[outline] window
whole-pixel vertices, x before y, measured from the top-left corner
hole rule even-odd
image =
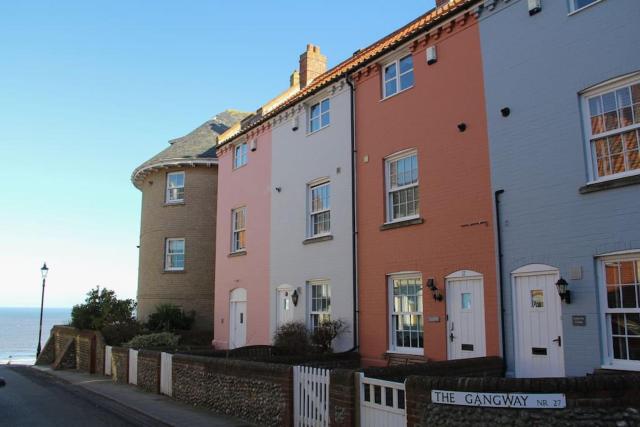
[[[330,234],[330,182],[323,182],[323,183],[310,186],[309,189],[310,198],[309,203],[309,236],[313,237]]]
[[[419,201],[418,174],[417,153],[413,153],[392,157],[386,160],[386,181],[387,203],[387,221],[391,222],[413,218],[419,216]]]
[[[310,292],[310,330],[315,331],[324,321],[330,321],[331,317],[330,313],[331,309],[331,303],[330,288],[328,282],[310,282],[308,287]]]
[[[607,330],[607,346],[609,354],[609,364],[640,369],[640,253],[632,256],[613,258],[608,258],[602,261],[603,268],[604,288],[606,297],[602,303],[607,305],[604,310],[605,322]]]
[[[185,239],[181,238],[166,238],[165,255],[165,271],[179,271],[184,270],[185,258]]]
[[[235,146],[234,151],[234,170],[247,164],[247,143],[245,142]]]
[[[597,2],[602,1],[600,0],[570,0],[571,12],[573,12],[590,5]]]
[[[166,203],[179,203],[184,201],[184,190],[185,176],[184,172],[172,172],[167,174],[166,185]]]
[[[639,146],[640,132],[640,79],[636,79],[614,87],[609,87],[592,96],[586,96],[585,108],[588,114],[586,131],[589,136],[589,144],[593,165],[593,176],[595,180],[612,177],[618,177],[640,173],[640,150]]]
[[[414,82],[412,54],[410,54],[385,66],[383,73],[383,98],[386,98],[413,86]]]
[[[245,250],[246,246],[245,234],[246,232],[246,207],[240,207],[242,208],[232,209],[232,252],[237,252]]]
[[[314,132],[327,126],[330,124],[330,102],[329,98],[327,98],[318,103],[312,105],[309,110],[309,133]]]
[[[389,277],[389,284],[391,323],[390,333],[391,351],[410,353],[423,354],[424,343],[423,312],[423,293],[422,280],[419,275],[399,275]]]

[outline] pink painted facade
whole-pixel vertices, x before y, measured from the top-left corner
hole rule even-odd
[[[246,333],[245,345],[271,344],[271,337],[269,331],[269,262],[271,174],[271,131],[267,128],[260,128],[224,145],[218,150],[219,164],[219,174],[216,248],[218,255],[216,262],[214,326],[214,344],[216,348],[227,349],[230,345],[230,329],[233,319],[230,319],[230,308],[232,292],[237,289],[246,289],[246,310],[242,319]],[[232,253],[232,209],[246,207],[246,251],[242,252]],[[255,151],[247,150],[247,164],[234,169],[234,145],[246,141],[256,141],[257,147]]]

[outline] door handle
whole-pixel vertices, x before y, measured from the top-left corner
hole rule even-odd
[[[453,342],[455,337],[452,332],[449,336],[450,342]]]
[[[561,336],[558,336],[557,339],[552,340],[552,341],[557,343],[559,348],[560,347],[562,346],[562,340]]]

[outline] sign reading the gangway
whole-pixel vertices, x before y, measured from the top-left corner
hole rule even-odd
[[[566,400],[564,394],[535,394],[513,393],[488,393],[466,392],[438,390],[432,390],[431,395],[432,402],[436,404],[458,405],[467,406],[485,407],[508,408],[535,409],[561,409],[566,407]]]

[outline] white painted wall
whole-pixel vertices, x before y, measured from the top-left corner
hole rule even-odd
[[[289,285],[300,292],[300,299],[294,310],[294,320],[309,323],[307,282],[316,279],[328,279],[331,287],[331,319],[344,319],[349,325],[349,331],[334,343],[334,351],[349,350],[353,345],[353,278],[351,194],[350,88],[343,80],[322,91],[274,119],[272,131],[272,181],[270,259],[270,285],[271,335],[275,331],[276,319],[276,290],[278,286]],[[331,182],[330,196],[332,240],[303,245],[303,241],[307,238],[307,183],[322,177],[328,177]],[[308,106],[329,96],[331,104],[331,125],[311,134],[308,133]],[[293,111],[299,116],[299,128],[296,132],[292,130]]]

